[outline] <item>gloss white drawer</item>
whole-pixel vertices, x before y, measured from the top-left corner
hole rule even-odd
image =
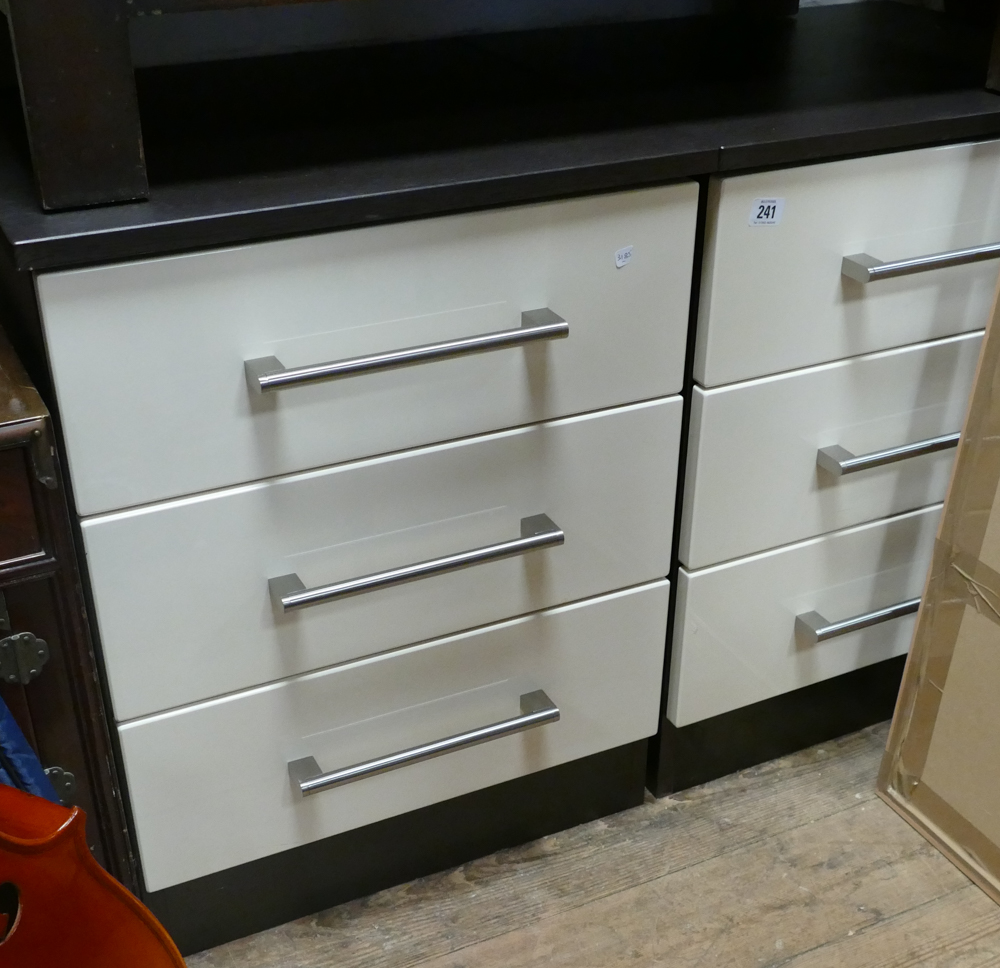
[[[982,338],[979,332],[887,351],[712,390],[694,389],[680,559],[689,568],[697,568],[943,500],[955,451],[949,448],[836,476],[822,466],[820,451],[839,450],[861,458],[961,431]]]
[[[355,230],[41,276],[37,285],[78,510],[86,515],[387,452],[679,392],[682,383],[698,186],[687,183],[674,186]],[[290,369],[521,328],[524,313],[547,308],[567,322],[569,336],[259,394],[248,386],[244,362],[272,357]]]
[[[907,652],[916,618],[913,601],[922,594],[942,507],[935,506],[695,572],[680,570],[667,711],[668,719],[679,728]]]
[[[863,284],[842,274],[843,257],[863,253],[885,262],[1000,242],[1000,141],[925,149],[712,180],[711,184],[695,369],[696,381],[709,387],[983,327],[988,319],[1000,264],[997,260],[947,267]],[[762,208],[761,200],[780,199],[783,211],[777,224],[749,224]]]
[[[664,577],[669,570],[681,402],[677,397],[426,448],[85,520],[83,534],[115,715],[121,721],[561,603]],[[284,612],[269,597],[269,579],[294,574],[310,589],[519,540],[522,519],[544,514],[565,534],[564,543]]]
[[[649,736],[657,729],[668,593],[668,582],[664,581],[533,615],[335,669],[293,679],[135,722],[119,729],[147,889],[153,891],[446,799]],[[323,770],[331,771],[518,716],[520,696],[542,689],[559,709],[560,721],[302,798],[289,781],[288,762],[312,756]]]

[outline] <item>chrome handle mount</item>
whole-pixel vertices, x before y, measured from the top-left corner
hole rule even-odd
[[[1000,258],[1000,243],[997,243],[900,260],[885,262],[865,253],[845,256],[842,261],[842,275],[860,283],[867,284],[882,279],[897,277],[947,267]]]
[[[884,450],[861,455],[855,455],[839,445],[833,445],[819,450],[817,454],[817,466],[837,477],[927,454],[956,447],[960,440],[960,433],[951,433]]]
[[[404,367],[521,346],[533,342],[566,338],[569,334],[569,324],[547,307],[522,313],[522,326],[518,328],[411,347],[398,350],[287,369],[274,355],[245,361],[244,368],[249,391],[254,395]]]
[[[293,788],[303,798],[336,787],[392,771],[400,768],[558,721],[560,717],[560,710],[542,690],[520,695],[520,715],[391,754],[325,773],[320,768],[314,757],[306,757],[288,763],[288,772]]]
[[[888,607],[848,618],[840,621],[829,621],[818,612],[812,611],[795,616],[795,632],[811,644],[815,644],[856,631],[883,623],[916,612],[920,606],[920,597],[904,601]]]
[[[564,533],[547,515],[541,514],[521,519],[521,537],[348,580],[307,589],[296,573],[270,579],[268,585],[272,602],[276,610],[283,613],[332,601],[350,596],[393,586],[523,554],[536,550],[562,545],[566,539]]]

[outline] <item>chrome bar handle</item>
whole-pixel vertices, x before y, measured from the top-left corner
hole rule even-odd
[[[817,465],[834,476],[840,476],[951,448],[958,445],[961,433],[951,433],[896,447],[857,456],[836,444],[819,450],[817,454]]]
[[[922,600],[918,597],[884,608],[836,622],[831,622],[815,611],[797,615],[795,621],[795,632],[811,644],[815,644],[916,612]]]
[[[543,690],[520,695],[521,715],[388,755],[326,773],[321,770],[314,757],[306,757],[288,763],[288,773],[293,787],[303,798],[339,786],[385,773],[443,755],[559,721],[561,712]]]
[[[870,255],[863,253],[845,256],[842,261],[842,275],[864,284],[886,278],[891,278],[941,268],[1000,258],[1000,243],[997,243],[890,262],[884,262]]]
[[[521,537],[515,539],[348,580],[307,589],[295,573],[268,580],[269,592],[275,609],[283,613],[324,603],[357,594],[397,585],[523,554],[532,551],[562,545],[566,539],[564,533],[547,515],[541,514],[520,519]]]
[[[537,341],[567,338],[569,334],[569,324],[547,307],[521,313],[521,328],[500,331],[411,347],[399,350],[288,369],[274,356],[247,360],[244,364],[247,383],[252,394],[260,394],[286,388],[304,386],[337,379],[519,346]]]

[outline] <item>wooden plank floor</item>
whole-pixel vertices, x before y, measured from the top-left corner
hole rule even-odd
[[[873,794],[887,727],[880,726],[668,798],[425,878],[187,959],[190,968],[556,968],[694,968],[698,966],[816,968],[1000,967],[1000,910]]]

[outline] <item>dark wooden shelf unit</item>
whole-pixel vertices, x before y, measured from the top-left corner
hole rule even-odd
[[[36,185],[43,209],[60,210],[144,199],[151,195],[146,163],[154,156],[143,143],[152,122],[140,104],[129,46],[129,20],[136,17],[278,5],[301,0],[7,0],[6,7]],[[497,37],[505,61],[494,81],[514,77],[531,90],[578,88],[589,108],[580,117],[592,117],[603,128],[656,123],[643,118],[650,90],[634,66],[679,62],[708,82],[702,95],[725,85],[735,92],[754,91],[760,70],[782,73],[789,59],[802,51],[795,19],[783,16],[797,7],[797,0],[717,0],[720,15],[638,24],[556,29]],[[910,7],[896,14],[901,45],[927,44],[905,20],[933,19],[935,40],[945,51],[962,30],[979,31],[988,50],[992,25]],[[391,57],[405,60],[414,51],[434,51],[435,60],[464,45],[490,61],[489,38],[391,45]],[[332,102],[342,108],[365,102],[364,88],[384,84],[381,75],[362,69],[354,78],[349,75]],[[588,55],[584,71],[555,73],[551,61],[583,35]],[[715,105],[698,96],[685,77],[674,77],[681,99],[694,105],[704,119],[727,113],[724,94]],[[782,18],[747,45],[745,26],[735,24],[739,45],[726,44],[740,12]],[[387,75],[394,93],[416,99],[423,95],[419,78],[395,79],[390,65]],[[350,117],[345,130],[336,119],[321,138],[331,144],[356,145]],[[595,115],[593,97],[586,93],[588,76],[597,77],[618,106],[602,105]],[[1000,75],[998,43],[991,68],[985,55],[972,85],[980,89]],[[834,17],[830,23],[854,22],[877,31],[880,14],[862,10]],[[545,111],[535,138],[561,129],[563,112]],[[859,33],[860,46],[839,69],[848,77],[870,43]],[[603,72],[607,51],[617,44],[622,55],[618,74]],[[303,85],[284,102],[293,115],[297,105],[310,102],[308,86]],[[443,89],[452,93],[469,87],[467,72],[458,72]],[[380,57],[377,52],[344,51],[343,61]],[[804,10],[801,21],[819,22],[828,10]],[[651,92],[678,119],[667,90]],[[377,124],[365,130],[385,149],[385,133]],[[504,143],[512,135],[500,125],[491,144]],[[839,38],[816,35],[831,50],[838,49]],[[650,37],[662,43],[658,56],[649,57]],[[865,4],[857,8],[902,7],[894,3]],[[886,65],[893,66],[892,43],[888,43]],[[934,71],[934,56],[926,64],[929,77]],[[200,92],[210,99],[213,89],[205,86]],[[868,56],[869,68],[881,62]],[[197,127],[197,115],[188,118]]]
[[[71,774],[74,790],[65,794],[66,800],[84,809],[88,816],[87,832],[92,851],[99,862],[130,889],[137,889],[123,808],[117,782],[101,688],[84,605],[64,487],[49,413],[4,336],[0,331],[0,639],[8,652],[13,637],[31,635],[47,644],[49,658],[35,675],[21,674],[19,681],[0,681],[0,694],[45,766]],[[5,674],[15,675],[9,662],[0,665]],[[58,793],[63,791],[57,776],[53,778]]]

